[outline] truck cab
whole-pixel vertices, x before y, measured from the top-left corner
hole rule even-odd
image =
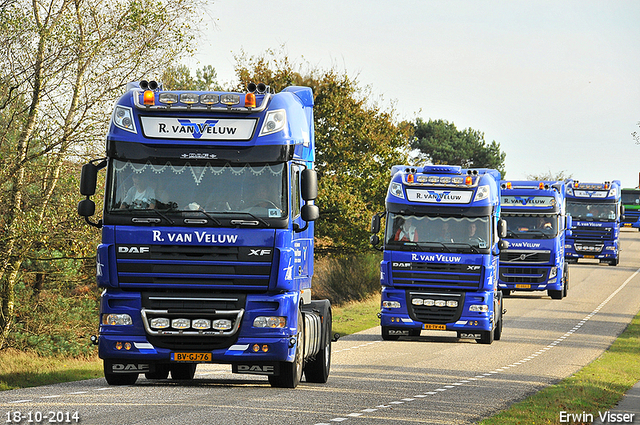
[[[78,212],[90,224],[102,230],[102,242],[97,249],[97,285],[103,289],[100,306],[98,346],[108,384],[116,385],[133,384],[142,372],[149,379],[192,379],[198,363],[230,363],[233,372],[266,375],[273,387],[297,387],[304,372],[308,382],[326,382],[330,370],[331,328],[331,307],[328,300],[311,300],[314,250],[314,221],[318,218],[316,173],[313,169],[315,153],[312,89],[292,86],[276,94],[265,84],[250,84],[246,92],[219,92],[167,91],[154,81],[132,82],[114,107],[106,140],[106,156],[83,166],[80,192],[87,198],[79,203]],[[95,212],[96,175],[101,168],[106,170],[103,217],[97,222],[91,219]]]
[[[501,338],[503,309],[502,294],[498,289],[499,252],[500,238],[506,236],[506,223],[500,220],[500,174],[497,170],[481,169],[463,169],[459,166],[431,165],[419,167],[400,165],[391,168],[391,178],[386,197],[386,212],[373,215],[371,244],[384,253],[381,265],[381,280],[382,290],[380,320],[383,340],[395,340],[401,337],[419,336],[423,330],[453,331],[460,338],[474,339],[487,345]],[[381,238],[377,234],[381,229],[381,218],[384,218],[385,228]]]
[[[569,284],[569,269],[565,259],[565,230],[571,227],[571,217],[566,215],[564,181],[506,181],[502,180],[501,187],[502,218],[507,222],[507,233],[506,237],[509,247],[500,251],[500,263],[499,286],[504,295],[508,295],[513,291],[546,291],[552,299],[561,299],[567,295]]]
[[[572,226],[566,236],[565,251],[565,256],[568,261],[576,263],[581,259],[592,259],[615,266],[619,263],[619,239],[620,225],[624,215],[624,209],[621,203],[621,196],[620,181],[616,180],[599,183],[586,183],[568,178],[565,182],[567,212],[572,218]]]

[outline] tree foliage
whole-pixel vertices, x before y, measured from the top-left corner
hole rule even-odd
[[[550,169],[548,172],[539,174],[527,174],[527,180],[537,181],[563,181],[571,178],[574,176],[571,174],[565,174],[565,171],[553,172]]]
[[[418,118],[414,126],[415,132],[411,146],[420,151],[419,158],[435,165],[444,164],[459,165],[465,168],[490,168],[499,170],[504,179],[505,173],[505,164],[506,154],[500,150],[500,144],[493,141],[488,145],[484,139],[484,133],[470,128],[459,131],[454,124],[444,120],[430,120],[426,122]]]
[[[388,185],[390,166],[408,161],[410,125],[395,122],[393,109],[385,110],[373,97],[370,90],[360,88],[355,80],[333,69],[324,70],[314,69],[303,71],[301,65],[297,67],[285,56],[270,51],[261,56],[249,57],[243,53],[237,57],[236,73],[239,79],[238,89],[243,89],[250,82],[264,82],[277,92],[290,85],[308,86],[313,89],[316,151],[315,167],[318,173],[319,195],[316,202],[321,210],[320,218],[316,223],[316,235],[321,242],[318,246],[341,252],[351,252],[364,249],[368,246],[368,235],[371,216],[376,212],[384,209],[384,201]]]
[[[127,82],[157,73],[188,50],[195,31],[189,27],[197,21],[197,0],[126,0],[122,1],[70,0],[17,0],[3,3],[0,18],[0,105],[0,309],[0,348],[5,346],[21,302],[16,293],[34,271],[44,288],[53,280],[41,258],[75,255],[85,248],[74,249],[68,239],[76,226],[82,226],[77,217],[68,222],[76,206],[64,211],[70,214],[55,215],[60,206],[70,208],[68,186],[61,190],[61,182],[68,183],[66,173],[79,171],[72,163],[86,156],[96,157],[104,152],[103,138],[109,119],[111,106]],[[94,245],[93,238],[79,238]]]

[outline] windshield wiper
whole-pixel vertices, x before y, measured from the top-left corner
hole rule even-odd
[[[271,227],[269,223],[263,219],[249,212],[224,211],[220,212],[214,212],[214,214],[233,215],[247,215],[258,221],[262,223],[267,227]]]
[[[145,212],[152,212],[169,222],[171,225],[175,224],[175,222],[170,218],[156,209],[146,209],[142,210],[123,210],[123,211],[131,213],[132,212],[144,211]],[[144,220],[149,220],[145,218],[133,217],[132,216],[132,221],[137,222],[144,222]]]
[[[215,223],[216,225],[220,226],[222,225],[220,221],[205,211],[201,210],[178,210],[178,212],[185,213],[199,213],[204,215],[209,219]]]
[[[435,241],[427,241],[425,242],[421,242],[417,243],[413,242],[405,242],[404,246],[411,245],[415,245],[421,248],[435,248],[432,246],[428,246],[428,244],[437,245],[438,245],[444,248],[447,252],[451,252],[451,250],[444,243]]]

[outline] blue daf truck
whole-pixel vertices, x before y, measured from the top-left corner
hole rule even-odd
[[[566,238],[565,255],[569,261],[576,262],[580,259],[595,259],[616,266],[619,262],[619,237],[621,221],[624,216],[624,209],[621,204],[621,182],[617,180],[600,183],[584,183],[569,178],[565,183],[566,191],[567,211],[572,217],[572,226]]]
[[[500,263],[499,286],[504,295],[508,295],[513,291],[546,291],[552,299],[561,299],[567,295],[569,283],[568,279],[569,273],[568,265],[565,261],[565,230],[571,227],[571,217],[566,215],[564,182],[542,181],[501,181],[501,199],[502,211],[501,216],[507,223],[507,236],[508,248],[500,251]]]
[[[497,170],[481,169],[463,169],[459,166],[433,165],[418,167],[399,165],[391,169],[391,178],[386,198],[386,211],[373,216],[371,227],[371,244],[384,253],[381,265],[381,283],[382,287],[380,319],[383,340],[395,340],[402,336],[419,336],[422,330],[456,331],[458,338],[470,338],[487,345],[501,338],[503,309],[502,294],[498,288],[499,248],[507,246],[499,239],[506,236],[506,223],[500,219],[500,174]],[[385,220],[385,231],[382,239],[376,234],[380,231],[382,216]]]
[[[245,93],[222,92],[165,91],[153,80],[130,84],[113,111],[106,142],[106,156],[83,166],[80,192],[87,197],[78,204],[78,212],[88,223],[102,229],[102,241],[97,250],[97,285],[104,290],[101,297],[99,334],[96,338],[107,382],[113,385],[133,384],[141,372],[151,379],[192,379],[198,363],[230,364],[234,373],[267,375],[271,386],[296,388],[304,372],[307,382],[326,382],[330,367],[331,341],[331,306],[327,300],[311,300],[314,250],[314,221],[318,218],[316,173],[313,169],[314,159],[313,95],[310,88],[293,86],[276,93],[263,84],[250,84]],[[92,220],[98,170],[106,168],[104,207],[100,221]]]

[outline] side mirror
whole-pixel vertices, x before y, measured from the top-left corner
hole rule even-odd
[[[80,193],[85,196],[93,196],[96,190],[97,178],[98,167],[92,163],[88,163],[82,166],[81,174],[80,189]]]
[[[95,204],[92,200],[88,199],[86,199],[79,202],[77,209],[79,215],[85,217],[89,217],[94,215],[95,213]]]
[[[301,211],[301,217],[304,221],[308,222],[317,220],[319,217],[319,209],[316,205],[312,204],[306,204],[302,206]]]
[[[304,169],[301,174],[301,193],[303,200],[307,201],[316,199],[318,190],[317,189],[318,186],[317,181],[317,171],[309,169]]]
[[[509,242],[505,240],[500,240],[498,243],[498,248],[502,250],[504,249],[508,249],[509,247]]]
[[[570,231],[570,230],[572,227],[572,217],[571,215],[567,215],[566,218],[566,229]]]
[[[624,217],[625,212],[625,208],[624,205],[620,205],[620,214],[618,214],[622,217]]]
[[[501,218],[498,222],[498,237],[501,238],[505,238],[507,234],[507,224],[506,220],[502,219]]]
[[[370,236],[370,241],[371,245],[376,246],[380,243],[380,239],[378,235],[376,234],[374,234]]]
[[[380,230],[380,215],[381,214],[377,213],[373,215],[371,222],[371,227],[370,232],[374,234],[377,234]]]

